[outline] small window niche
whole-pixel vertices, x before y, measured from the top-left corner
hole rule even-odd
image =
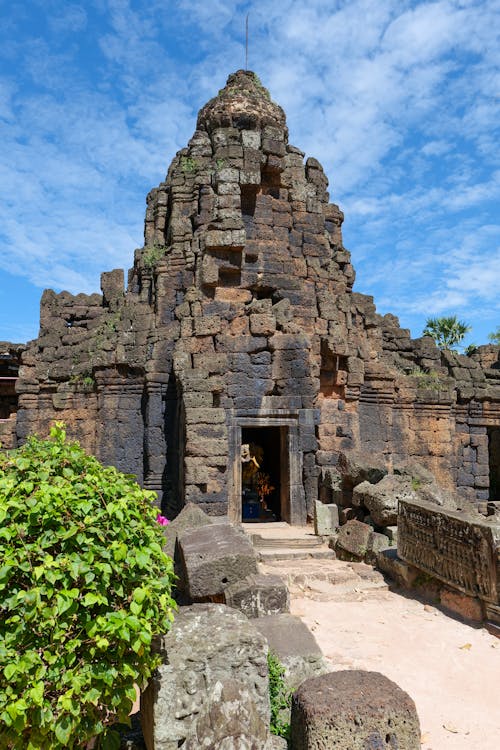
[[[330,351],[325,344],[323,344],[321,354],[320,385],[320,393],[327,398],[345,398],[345,388],[347,381],[347,357],[335,354]]]

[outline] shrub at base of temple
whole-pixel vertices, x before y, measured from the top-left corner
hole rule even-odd
[[[267,658],[269,673],[269,687],[271,714],[270,727],[270,733],[290,741],[290,725],[286,718],[289,713],[291,705],[292,692],[287,686],[285,680],[285,669],[276,654],[269,650]]]
[[[95,747],[117,748],[120,740],[110,727],[115,722],[126,722],[136,694],[134,682],[142,688],[160,659],[150,651],[152,636],[169,630],[175,604],[170,595],[173,577],[172,560],[162,552],[163,535],[153,503],[154,493],[142,490],[131,477],[100,464],[76,443],[66,442],[64,425],[56,424],[46,442],[32,436],[22,448],[0,455],[0,674],[0,702],[1,748],[30,750],[85,747],[91,737],[96,737]]]

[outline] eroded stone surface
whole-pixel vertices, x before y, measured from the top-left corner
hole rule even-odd
[[[397,525],[398,501],[418,499],[410,479],[396,475],[387,475],[376,484],[365,481],[355,487],[353,491],[353,502],[355,506],[364,505],[368,510],[375,525],[382,527],[387,526]]]
[[[197,718],[194,736],[188,738],[182,746],[183,750],[195,750],[220,748],[220,750],[265,750],[269,736],[268,727],[260,714],[254,701],[253,693],[248,687],[233,679],[227,679],[215,683],[210,690],[206,700]]]
[[[185,531],[178,539],[186,595],[193,601],[221,596],[227,586],[258,572],[256,556],[253,546],[242,530],[229,524],[215,524]]]
[[[369,548],[371,537],[373,530],[369,525],[356,520],[348,520],[339,530],[338,534],[335,539],[335,551],[339,559],[348,560],[363,560]]]
[[[292,702],[292,750],[320,750],[337,747],[352,750],[377,750],[381,748],[392,748],[396,750],[420,750],[420,729],[414,701],[393,682],[380,673],[353,670],[332,673],[306,680],[294,694]]]
[[[269,725],[269,695],[268,691],[267,642],[250,621],[240,612],[220,604],[198,604],[180,608],[170,632],[156,641],[155,648],[161,655],[163,662],[155,672],[141,698],[141,718],[147,750],[170,750],[178,747],[183,740],[196,736],[196,720],[218,683],[224,684],[227,680],[235,681],[251,696],[255,710],[250,713],[257,725]],[[210,722],[210,707],[208,713],[206,721]]]
[[[398,554],[403,560],[431,576],[471,597],[476,597],[497,606],[500,602],[500,524],[494,521],[490,521],[474,514],[466,514],[435,507],[433,504],[422,502],[401,502],[398,520]]]

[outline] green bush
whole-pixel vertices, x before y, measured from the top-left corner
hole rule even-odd
[[[169,630],[175,604],[170,596],[173,574],[172,561],[162,551],[163,536],[152,502],[155,493],[143,491],[130,476],[100,464],[76,443],[66,442],[64,425],[58,424],[51,431],[50,441],[31,437],[22,448],[0,455],[0,674],[0,748],[32,750],[84,747],[89,738],[98,736],[97,747],[118,748],[119,740],[110,727],[115,721],[126,722],[135,696],[134,682],[143,687],[158,661],[151,651],[152,635]]]
[[[289,720],[291,705],[292,692],[287,686],[284,678],[285,670],[279,659],[273,652],[269,651],[267,656],[269,675],[269,687],[271,714],[270,725],[270,732],[275,735],[282,737],[289,741],[290,738],[290,725]]]

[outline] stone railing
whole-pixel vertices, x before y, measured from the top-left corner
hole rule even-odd
[[[446,510],[429,503],[400,501],[398,516],[398,556],[415,567],[453,588],[467,595],[482,600],[486,617],[500,624],[500,523],[456,511]]]

